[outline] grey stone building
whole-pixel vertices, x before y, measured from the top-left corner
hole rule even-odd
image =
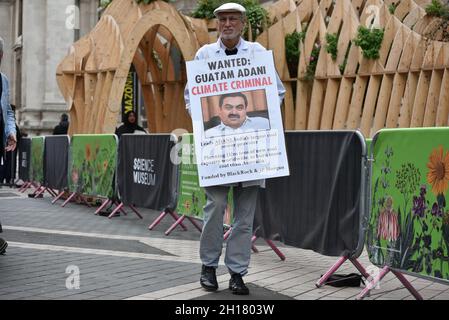
[[[55,75],[57,65],[67,53],[71,44],[94,27],[98,19],[98,0],[0,0],[0,36],[5,40],[4,57],[1,69],[8,77],[11,85],[10,102],[16,106],[16,116],[19,126],[30,135],[49,134],[58,122],[60,114],[67,111],[66,104],[58,88]]]

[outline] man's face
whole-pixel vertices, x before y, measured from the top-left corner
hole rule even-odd
[[[220,35],[223,40],[233,40],[239,38],[244,28],[245,24],[243,21],[241,13],[237,12],[223,12],[218,14],[218,31]]]
[[[246,118],[246,108],[244,98],[236,96],[238,97],[227,97],[223,100],[223,104],[220,108],[220,112],[219,116],[220,116],[222,122],[226,125],[235,129],[239,128],[242,125]]]

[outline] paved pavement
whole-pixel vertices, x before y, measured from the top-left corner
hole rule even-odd
[[[142,209],[144,219],[140,219],[128,209],[129,214],[109,219],[103,216],[94,215],[94,209],[73,202],[61,209],[62,200],[52,206],[50,195],[40,199],[32,199],[14,189],[3,187],[0,191],[0,218],[5,232],[0,236],[8,240],[9,245],[6,256],[0,256],[0,300],[116,300],[120,299],[135,300],[300,300],[353,300],[363,288],[338,288],[327,286],[316,288],[314,282],[337,260],[310,251],[291,247],[275,242],[287,258],[282,262],[263,240],[258,239],[256,243],[259,253],[253,253],[249,273],[245,278],[251,291],[250,297],[232,296],[227,288],[229,277],[223,264],[218,267],[219,292],[209,293],[200,288],[198,280],[201,266],[198,256],[199,232],[186,222],[188,230],[177,229],[167,237],[163,234],[173,221],[168,215],[153,231],[148,231],[148,226],[160,212]],[[366,300],[408,300],[413,298],[410,294],[393,275],[389,274]],[[406,276],[426,299],[449,299],[449,286],[418,278]],[[338,273],[356,272],[355,268],[349,263],[345,263]],[[365,252],[360,258],[360,262],[366,267],[371,265]]]

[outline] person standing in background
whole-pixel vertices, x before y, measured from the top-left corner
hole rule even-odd
[[[58,125],[56,126],[55,127],[53,131],[53,135],[66,135],[68,132],[69,124],[68,115],[64,113],[63,113],[60,118],[60,121]]]
[[[0,103],[1,107],[0,108],[1,115],[0,116],[0,152],[4,158],[4,152],[13,151],[16,149],[16,145],[17,141],[16,136],[16,130],[14,113],[11,107],[9,100],[9,82],[7,78],[4,74],[0,72],[0,98],[1,96]],[[6,241],[2,238],[0,238],[0,254],[4,253],[8,245]],[[4,41],[0,36],[0,67],[3,57]],[[0,232],[2,232],[1,221],[0,223]]]

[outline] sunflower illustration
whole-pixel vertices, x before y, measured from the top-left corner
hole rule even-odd
[[[443,148],[444,147],[440,146],[431,152],[427,166],[429,170],[427,174],[427,179],[428,183],[432,186],[432,192],[437,195],[440,194],[444,194],[448,187],[449,177],[449,152],[443,152]]]

